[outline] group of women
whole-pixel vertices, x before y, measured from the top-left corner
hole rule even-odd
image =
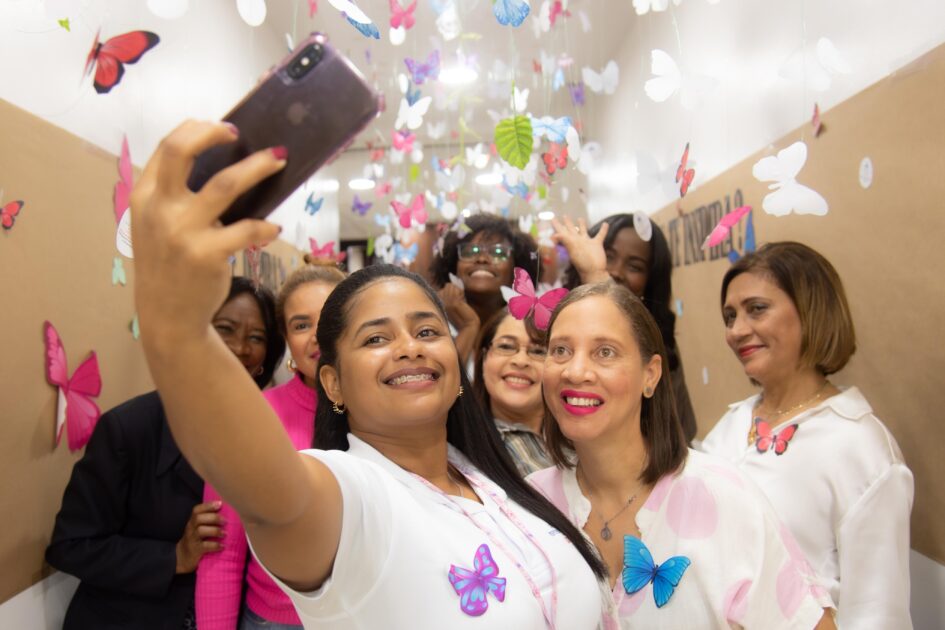
[[[275,239],[278,227],[251,219],[224,227],[215,220],[236,196],[283,167],[286,161],[269,151],[256,153],[217,175],[195,194],[185,186],[192,158],[208,147],[236,139],[231,127],[190,121],[173,132],[151,158],[133,193],[137,302],[143,347],[158,390],[104,415],[67,489],[48,556],[50,563],[82,578],[65,627],[164,627],[473,628],[909,628],[908,539],[913,480],[893,439],[856,388],[838,388],[828,380],[855,352],[854,329],[840,280],[829,261],[798,243],[773,243],[735,263],[723,279],[721,303],[726,340],[761,393],[733,406],[702,443],[708,454],[688,448],[696,429],[675,340],[668,247],[657,226],[645,241],[624,214],[592,227],[557,223],[555,239],[569,250],[568,295],[556,306],[546,329],[509,315],[500,294],[519,266],[538,285],[535,243],[497,218],[470,218],[470,235],[450,235],[432,269],[439,293],[417,275],[382,264],[344,276],[330,268],[304,267],[288,279],[276,302],[225,299],[231,282],[227,258],[234,250]],[[296,377],[260,395],[260,378],[270,378],[284,337]],[[154,420],[138,421],[147,400]],[[188,601],[196,567],[196,606]],[[169,510],[172,498],[187,509]]]

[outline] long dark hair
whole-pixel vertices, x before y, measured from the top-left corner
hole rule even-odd
[[[606,570],[593,547],[567,518],[521,477],[509,456],[494,423],[472,395],[459,396],[449,410],[446,424],[448,442],[462,453],[485,475],[504,490],[512,500],[565,535],[583,557],[599,579],[606,575]],[[338,369],[339,361],[337,342],[350,324],[348,318],[353,298],[371,284],[390,278],[402,278],[413,282],[422,289],[443,319],[447,321],[443,306],[433,290],[420,276],[393,265],[372,265],[353,273],[333,290],[323,308],[316,333],[321,353],[318,366],[330,365]],[[334,413],[331,407],[332,403],[320,381],[316,378],[318,402],[316,413],[315,448],[346,451],[349,447],[347,435],[350,430],[347,415]],[[457,368],[463,389],[469,393],[471,386],[457,354]]]
[[[231,286],[224,304],[243,294],[248,294],[253,298],[259,309],[264,325],[266,337],[266,351],[262,374],[252,377],[260,388],[266,387],[272,379],[275,370],[285,351],[285,341],[280,331],[276,317],[275,300],[273,293],[267,288],[254,282],[248,278],[240,276],[234,276],[231,280]]]
[[[676,471],[684,464],[688,453],[685,436],[677,411],[670,373],[665,368],[651,398],[642,399],[640,426],[646,452],[646,464],[639,479],[648,484],[653,484],[666,474]],[[648,362],[654,355],[660,355],[665,366],[667,358],[660,331],[653,317],[641,300],[624,286],[609,280],[605,282],[582,286],[570,292],[557,306],[550,321],[548,332],[550,338],[556,321],[562,311],[572,304],[593,296],[605,296],[616,305],[627,321],[644,362]],[[573,450],[573,445],[561,431],[553,417],[547,417],[542,426],[549,452],[556,465],[562,468],[574,466],[573,460],[564,449]]]
[[[513,265],[526,270],[534,284],[538,284],[538,268],[537,245],[530,235],[524,234],[506,220],[498,217],[486,214],[477,214],[466,219],[465,224],[472,231],[461,238],[456,232],[449,232],[444,240],[442,251],[435,256],[430,269],[434,284],[439,287],[445,286],[449,281],[449,273],[456,274],[458,262],[458,246],[472,240],[478,235],[497,236],[506,239],[512,247]]]
[[[651,251],[646,284],[642,298],[643,302],[655,320],[661,334],[668,358],[669,370],[676,370],[680,363],[678,349],[675,339],[675,315],[670,306],[672,291],[671,279],[672,259],[667,240],[658,225],[652,223]],[[608,223],[610,227],[603,244],[606,251],[611,248],[618,233],[623,229],[628,228],[635,231],[632,214],[615,214],[603,219],[588,230],[588,235],[594,237],[604,223]],[[580,277],[573,264],[566,269],[564,286],[572,290],[582,284]]]

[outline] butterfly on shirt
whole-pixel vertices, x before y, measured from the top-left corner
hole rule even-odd
[[[492,556],[488,544],[482,544],[478,548],[474,558],[474,569],[472,570],[455,565],[451,565],[448,575],[449,582],[460,597],[460,606],[462,611],[469,616],[480,616],[488,610],[489,604],[487,595],[491,594],[498,602],[503,602],[505,598],[506,586],[506,579],[499,576],[499,569]]]
[[[785,427],[776,433],[774,432],[769,423],[760,418],[755,418],[752,432],[753,442],[755,447],[759,453],[765,453],[772,450],[779,456],[785,452],[790,442],[796,434],[798,426],[797,424],[792,424]]]
[[[687,556],[672,556],[657,566],[651,553],[642,540],[630,535],[624,535],[624,565],[622,573],[622,581],[626,594],[632,594],[638,592],[651,582],[653,583],[653,593],[656,606],[660,608],[667,604],[674,593],[691,562]]]

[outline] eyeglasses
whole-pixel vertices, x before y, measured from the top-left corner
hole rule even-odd
[[[523,347],[514,341],[502,340],[490,344],[489,348],[498,355],[505,356],[514,356],[518,354]],[[547,349],[543,346],[529,344],[525,349],[527,356],[532,359],[543,361],[547,355]]]
[[[468,242],[458,245],[458,254],[460,259],[468,260],[473,259],[481,255],[485,255],[495,261],[506,261],[512,255],[512,248],[506,244],[482,245]]]

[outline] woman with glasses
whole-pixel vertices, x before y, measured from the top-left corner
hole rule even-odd
[[[541,332],[510,315],[504,308],[494,315],[483,327],[477,339],[475,354],[475,376],[473,388],[483,405],[491,414],[501,437],[515,464],[523,476],[551,466],[541,434],[544,411],[541,382],[546,353]]]
[[[533,282],[537,285],[538,269],[537,246],[531,237],[513,228],[508,221],[491,215],[475,215],[465,220],[466,230],[461,234],[452,231],[447,234],[442,249],[434,259],[430,270],[434,285],[440,287],[439,296],[444,303],[450,321],[456,330],[455,341],[463,364],[472,356],[476,338],[483,324],[497,312],[506,307],[500,287],[512,285],[514,267],[521,267],[527,271]],[[462,288],[450,278],[451,273],[460,280]]]

